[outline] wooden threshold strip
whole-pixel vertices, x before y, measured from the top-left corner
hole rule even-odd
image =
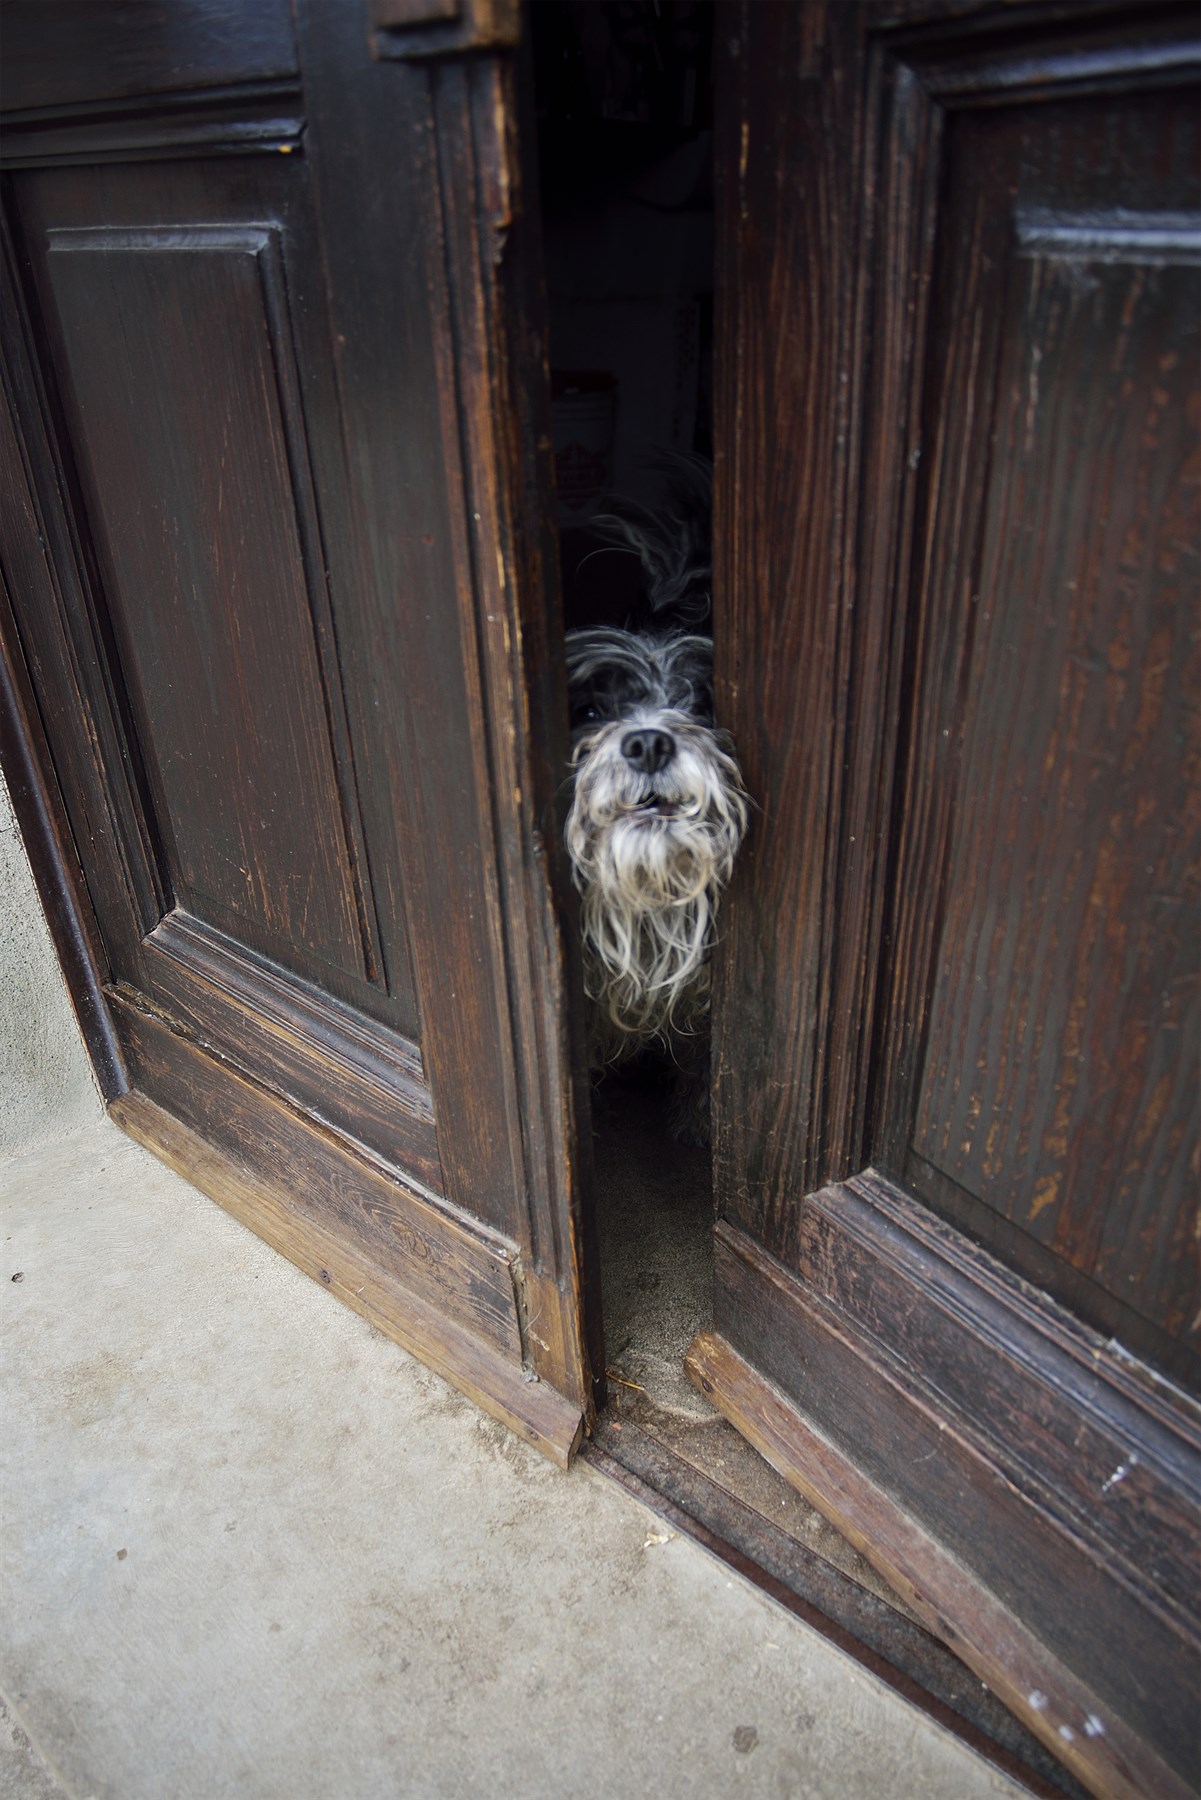
[[[643,1426],[622,1418],[619,1430],[602,1411],[593,1436],[582,1447],[580,1456],[825,1638],[984,1759],[1042,1800],[1087,1800],[1086,1792],[1048,1751],[941,1641],[897,1607],[892,1607],[742,1499],[713,1480]]]
[[[1117,1717],[1107,1719],[1104,1735],[1058,1731],[1055,1720],[1041,1717],[1037,1703],[1051,1668],[1057,1693],[1076,1698],[1083,1718],[1092,1718],[1092,1698],[1072,1671],[1058,1661],[974,1574],[916,1522],[904,1514],[768,1380],[716,1333],[706,1332],[696,1338],[685,1361],[689,1376],[718,1409],[803,1496],[836,1524],[838,1530],[876,1566],[918,1616],[972,1668],[1014,1712],[1042,1736],[1059,1735],[1055,1750],[1090,1790],[1118,1800],[1188,1800],[1189,1788]],[[950,1623],[967,1613],[977,1622],[970,1642]]]

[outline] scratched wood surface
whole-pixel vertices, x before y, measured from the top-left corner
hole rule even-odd
[[[752,1439],[765,1389],[784,1398],[775,1449],[838,1525],[870,1524],[863,1547],[879,1563],[916,1528],[937,1548],[923,1575],[946,1641],[984,1649],[977,1667],[1097,1792],[1163,1791],[1195,1779],[1196,1620],[1180,1606],[1201,1451],[1189,1386],[1198,1383],[1195,1213],[1197,1171],[1197,267],[1201,254],[1195,29],[1182,7],[1016,4],[1002,11],[964,0],[768,6],[728,6],[719,25],[716,593],[718,700],[760,807],[722,919],[715,1032],[718,1359]],[[1031,1699],[1061,1681],[1110,1702],[1123,1721],[1123,1748],[1059,1739]],[[924,1218],[965,1261],[922,1260],[904,1234]],[[836,1183],[856,1190],[855,1221],[826,1200]],[[1081,1326],[1093,1328],[1093,1365],[1074,1350]],[[815,1429],[836,1454],[814,1459]]]
[[[591,1367],[583,1336],[579,1051],[570,1029],[556,799],[566,736],[545,423],[533,396],[545,385],[512,56],[456,64],[460,39],[417,44],[392,20],[388,58],[372,57],[367,9],[319,0],[291,9],[227,0],[104,9],[112,35],[98,46],[87,8],[10,8],[13,77],[5,133],[7,385],[19,436],[9,460],[28,486],[6,654],[42,709],[45,801],[60,799],[85,874],[104,1002],[136,1096],[185,1122],[221,1165],[259,1176],[274,1158],[308,1202],[293,1214],[297,1260],[314,1232],[381,1267],[399,1294],[444,1317],[447,1373],[463,1377],[463,1344],[487,1340],[486,1377],[543,1414],[557,1392],[574,1422],[591,1402]],[[442,1283],[439,1249],[477,1228],[504,1246]],[[428,1232],[382,1223],[377,1200],[390,1189],[416,1197]],[[254,1215],[286,1250],[291,1227],[274,1202]],[[44,889],[62,888],[61,850],[47,838]]]
[[[911,1178],[926,1163],[1064,1261],[1058,1292],[1081,1307],[1099,1290],[1175,1341],[1195,1323],[1194,1230],[1200,976],[1196,923],[1199,754],[1196,584],[1198,420],[1197,115],[1184,91],[1123,100],[1084,99],[1024,117],[974,120],[948,142],[958,177],[947,207],[970,245],[941,314],[947,387],[979,409],[963,443],[934,439],[923,595],[935,639],[953,611],[968,642],[942,664],[960,670],[962,693],[921,711],[906,788],[947,843],[944,872],[911,832],[897,882],[895,941],[901,948],[894,1008],[926,1013],[911,1093],[892,1092],[899,1113],[913,1107]],[[987,476],[959,517],[979,549],[952,572],[940,558],[951,531],[941,485],[955,482],[952,459]],[[962,305],[973,259],[983,263],[996,342],[995,363],[974,349],[989,328]],[[930,931],[930,893],[941,879],[940,920],[928,976],[903,953]],[[932,644],[916,687],[939,681]],[[1159,1351],[1161,1338],[1145,1331],[1139,1346]]]
[[[375,958],[356,905],[356,876],[329,731],[281,398],[292,345],[277,338],[286,323],[275,234],[264,229],[51,228],[48,266],[65,349],[69,387],[112,624],[156,795],[170,890],[177,904],[314,980],[324,962],[364,979]],[[203,381],[195,368],[203,345]]]
[[[1096,13],[1094,57],[1108,61],[1101,93],[1057,20],[1035,6],[1004,35],[956,39],[954,24],[859,42],[863,10],[813,7],[750,33],[751,55],[733,63],[724,214],[736,273],[726,285],[723,407],[730,423],[718,477],[720,703],[762,808],[734,886],[719,964],[716,1163],[724,1207],[786,1260],[795,1253],[804,1191],[874,1160],[1070,1305],[1177,1376],[1195,1376],[1198,955],[1197,377],[1198,123],[1190,89],[1180,81],[1180,14],[1147,8],[1128,26]],[[1024,93],[1023,29],[1061,85]],[[769,192],[782,165],[807,170],[783,205]],[[755,41],[793,35],[788,52],[756,58]],[[859,73],[839,84],[822,75],[840,61]],[[784,105],[797,68],[807,104]]]
[[[1145,1679],[1118,1637],[1080,1667],[1056,1655],[1034,1615],[1027,1615],[1021,1583],[996,1582],[971,1551],[965,1559],[949,1548],[942,1510],[930,1507],[944,1483],[969,1481],[989,1467],[988,1447],[949,1426],[937,1433],[914,1400],[910,1386],[844,1334],[842,1319],[804,1295],[775,1308],[781,1354],[806,1355],[822,1385],[823,1405],[815,1409],[766,1376],[757,1347],[748,1356],[720,1331],[700,1335],[688,1354],[688,1373],[710,1400],[809,1501],[833,1518],[851,1543],[872,1560],[919,1616],[983,1678],[1090,1791],[1109,1800],[1188,1800],[1195,1763],[1193,1704],[1195,1662],[1174,1657],[1176,1640],[1141,1646],[1160,1651],[1164,1680]],[[1082,1576],[1076,1608],[1084,1633],[1099,1616],[1095,1578],[1068,1537],[1059,1562],[1043,1531],[1035,1537],[1036,1557],[1021,1570],[1029,1578],[1041,1563],[1044,1598],[1063,1597],[1068,1580]],[[876,1456],[869,1462],[846,1451],[844,1436],[827,1421],[840,1406],[871,1413]],[[910,1474],[909,1488],[932,1464],[939,1465],[912,1505],[899,1504],[895,1473]],[[1175,1742],[1176,1767],[1149,1740],[1165,1719]],[[755,1306],[773,1300],[770,1283],[751,1275]]]
[[[0,74],[0,106],[5,112],[85,105],[124,98],[140,100],[154,93],[210,89],[235,82],[276,81],[296,75],[297,61],[289,0],[224,0],[186,8],[137,0],[115,0],[100,7],[91,0],[4,0],[5,53]]]

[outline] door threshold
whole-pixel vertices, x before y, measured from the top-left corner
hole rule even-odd
[[[929,1632],[887,1581],[690,1383],[683,1364],[696,1335],[712,1326],[713,1218],[708,1154],[673,1144],[663,1127],[662,1091],[643,1075],[610,1076],[593,1103],[596,1214],[606,1346],[608,1400],[580,1454],[666,1520],[747,1578],[1031,1792],[1050,1800],[1087,1800],[1086,1792],[965,1663]]]
[[[818,1545],[803,1540],[814,1534],[794,1515],[781,1525],[764,1509],[777,1505],[787,1515],[795,1492],[720,1418],[700,1428],[659,1407],[644,1393],[618,1390],[579,1453],[590,1464],[826,1638],[1007,1775],[1046,1800],[1089,1800],[1086,1792],[964,1664],[927,1630],[871,1570],[869,1587],[856,1571],[838,1566],[840,1541],[834,1533],[833,1561],[818,1521]]]

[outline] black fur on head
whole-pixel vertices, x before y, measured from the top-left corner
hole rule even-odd
[[[712,469],[708,459],[696,454],[663,453],[649,464],[665,477],[666,495],[660,506],[653,510],[629,498],[611,499],[607,510],[590,520],[590,529],[611,547],[629,550],[642,564],[647,601],[652,613],[681,627],[705,626],[711,616],[711,559]]]

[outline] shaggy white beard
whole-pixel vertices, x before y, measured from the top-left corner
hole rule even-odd
[[[709,1010],[708,957],[721,890],[727,882],[747,823],[747,803],[737,765],[712,732],[675,712],[657,712],[643,720],[625,719],[587,736],[577,749],[575,790],[565,838],[582,900],[585,983],[593,1003],[593,1062],[614,1062],[646,1043],[697,1030]],[[669,765],[651,778],[633,769],[620,752],[620,740],[636,722],[662,727],[675,737],[677,750]]]

